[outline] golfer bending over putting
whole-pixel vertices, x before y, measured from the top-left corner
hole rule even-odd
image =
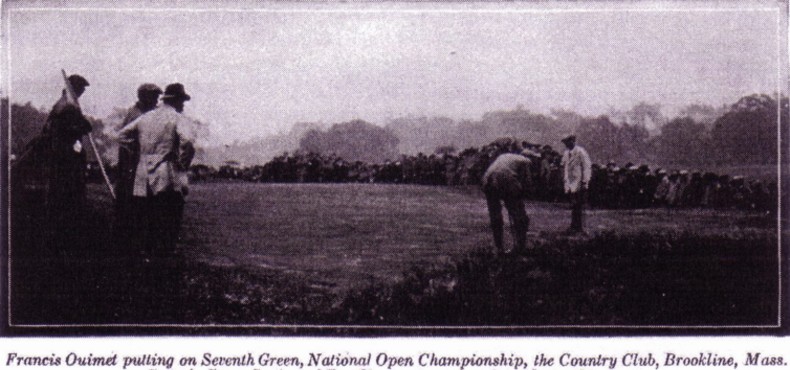
[[[530,160],[526,157],[535,154],[528,150],[524,150],[521,154],[506,153],[498,156],[485,172],[482,179],[482,189],[486,197],[495,246],[500,254],[504,253],[503,244],[503,231],[504,225],[500,203],[504,203],[510,217],[514,238],[514,253],[523,253],[526,249],[526,236],[529,225],[529,218],[526,213],[524,199],[528,190],[531,186]]]

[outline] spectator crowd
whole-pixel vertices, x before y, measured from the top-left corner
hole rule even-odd
[[[382,163],[368,163],[360,161],[348,161],[338,156],[306,152],[285,153],[262,165],[243,167],[237,163],[229,162],[217,169],[204,165],[191,166],[191,175],[195,181],[218,179],[279,183],[366,183],[444,185],[479,185],[484,171],[502,153],[520,153],[524,148],[534,152],[531,171],[533,188],[529,190],[528,199],[552,202],[564,201],[562,169],[560,165],[561,154],[548,145],[540,145],[504,138],[479,148],[469,148],[457,153],[404,155],[397,161],[386,161]],[[634,209],[660,206],[677,208],[684,207],[728,208],[769,211],[776,209],[777,189],[776,183],[708,172],[681,170],[670,171],[660,168],[651,169],[648,165],[637,165],[630,163],[620,166],[612,161],[605,165],[593,164],[588,196],[590,207],[608,209]]]

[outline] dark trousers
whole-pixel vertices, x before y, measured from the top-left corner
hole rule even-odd
[[[570,230],[575,232],[579,232],[583,231],[583,209],[586,202],[587,190],[582,188],[577,192],[569,194],[572,209]]]
[[[83,247],[83,235],[89,232],[85,227],[84,221],[85,215],[85,165],[84,156],[75,154],[71,152],[53,154],[60,154],[60,157],[56,157],[49,163],[45,202],[47,223],[44,231],[46,244],[52,249],[60,253],[64,253]]]
[[[147,251],[148,224],[150,217],[148,214],[148,197],[134,197],[127,193],[126,199],[118,198],[116,202],[114,225],[113,226],[113,237],[114,243],[120,252],[134,254]]]
[[[523,199],[519,198],[504,197],[495,192],[487,192],[486,197],[495,246],[499,251],[503,251],[503,238],[504,222],[502,216],[502,208],[501,203],[504,203],[512,222],[511,226],[514,234],[515,251],[523,251],[526,247],[526,235],[529,225],[529,218],[526,213]]]
[[[141,212],[137,218],[141,226],[141,234],[139,239],[143,243],[141,250],[149,254],[161,254],[165,255],[174,253],[180,228],[183,213],[184,201],[182,193],[175,191],[166,191],[158,194],[143,198],[135,198],[132,203],[142,203]]]

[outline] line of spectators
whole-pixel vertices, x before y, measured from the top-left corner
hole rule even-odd
[[[334,155],[298,152],[280,155],[263,165],[243,167],[235,163],[226,164],[217,169],[202,165],[192,166],[191,174],[196,181],[212,179],[231,179],[258,182],[291,183],[381,183],[435,185],[479,185],[483,172],[501,153],[518,153],[525,148],[535,153],[532,159],[533,188],[531,192],[531,200],[556,202],[565,200],[560,162],[561,155],[548,145],[540,145],[503,138],[479,148],[469,148],[457,154],[403,155],[399,160],[373,164],[357,161],[348,161]],[[611,162],[605,165],[594,164],[589,189],[589,203],[592,208],[619,209],[649,208],[654,206],[729,208],[770,211],[776,209],[777,187],[775,182],[766,183],[759,180],[748,180],[740,176],[719,175],[711,172],[651,170],[647,165],[639,166],[629,163],[621,167]]]
[[[766,183],[760,180],[748,180],[741,176],[720,175],[710,172],[680,170],[671,172],[661,169],[652,170],[646,165],[637,166],[628,164],[622,168],[613,163],[603,166],[594,165],[590,187],[590,206],[601,208],[645,208],[653,206],[684,207],[735,208],[757,210],[772,210],[776,209],[777,187],[775,182]]]

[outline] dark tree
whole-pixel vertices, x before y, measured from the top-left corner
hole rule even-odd
[[[621,163],[629,162],[640,163],[649,162],[651,149],[648,143],[649,135],[646,128],[640,125],[631,125],[624,122],[618,126],[611,122],[608,116],[601,116],[597,118],[583,119],[576,131],[580,145],[586,148],[594,162],[603,163],[612,160]]]
[[[609,160],[620,160],[621,149],[618,140],[618,128],[610,121],[608,116],[601,116],[597,118],[584,119],[580,124],[577,130],[578,141],[589,153],[593,162],[604,163]]]
[[[657,161],[665,165],[694,166],[705,166],[707,159],[707,154],[709,145],[704,124],[695,122],[692,118],[688,117],[674,119],[662,127],[661,134],[656,139],[656,147]]]
[[[618,160],[626,162],[643,163],[652,162],[652,149],[649,144],[649,135],[648,130],[644,125],[628,124],[623,124],[618,127],[617,134],[617,142],[619,145],[619,151]]]
[[[551,130],[556,127],[554,119],[545,115],[533,113],[518,106],[515,110],[505,111],[504,110],[485,113],[482,118],[482,122],[490,131],[491,139],[502,137],[516,137],[532,143],[543,143],[556,141],[562,139]]]
[[[15,103],[11,103],[11,153],[18,155],[24,152],[26,147],[32,140],[40,135],[47,119],[47,113],[35,108],[29,102],[24,105],[20,105]],[[5,126],[7,122],[8,104],[8,99],[2,99],[2,120]]]
[[[310,152],[325,154],[334,154],[347,160],[354,161],[363,161],[371,163],[378,163],[397,158],[399,154],[397,148],[399,141],[397,137],[389,130],[361,120],[347,122],[333,125],[327,132],[312,130],[307,132],[300,141],[300,150]]]
[[[777,163],[777,140],[778,136],[777,125],[777,102],[772,97],[764,94],[755,94],[742,98],[730,107],[729,111],[716,120],[711,133],[713,149],[712,153],[722,164],[759,164]],[[787,98],[782,98],[782,122],[787,122]]]
[[[444,117],[418,117],[408,116],[394,119],[387,123],[386,128],[391,130],[399,139],[399,153],[415,154],[421,152],[429,152],[438,146],[449,144],[450,137],[457,131],[457,125],[452,119]]]

